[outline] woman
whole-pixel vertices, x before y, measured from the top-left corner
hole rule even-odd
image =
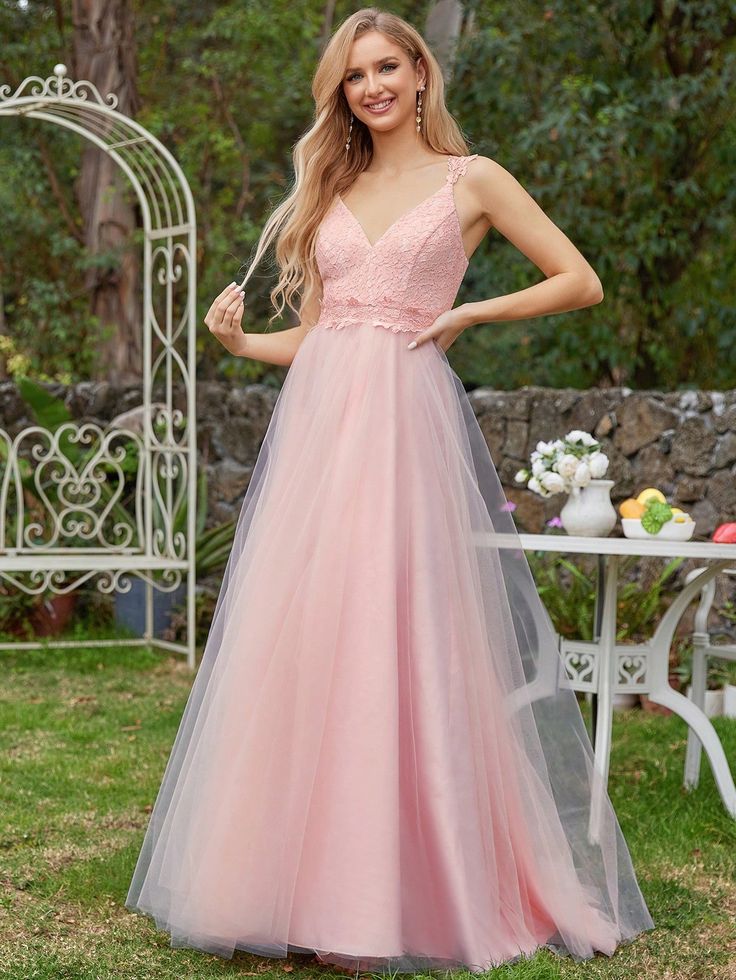
[[[585,259],[504,168],[468,148],[444,105],[441,70],[420,35],[403,20],[370,7],[351,15],[335,33],[321,58],[313,83],[317,119],[295,150],[296,187],[267,222],[249,274],[273,238],[281,272],[272,300],[302,296],[299,325],[270,336],[242,331],[243,290],[230,286],[213,302],[204,322],[231,353],[289,366],[245,498],[207,644],[161,785],[126,902],[170,932],[172,942],[231,957],[236,948],[281,958],[291,951],[314,952],[322,962],[375,971],[465,967],[477,973],[546,948],[584,960],[652,927],[614,811],[592,768],[592,751],[578,705],[559,658],[554,630],[536,591],[502,488],[466,394],[444,354],[458,335],[475,324],[582,308],[602,300],[600,281]],[[547,280],[513,294],[452,308],[469,257],[492,225],[543,270]]]

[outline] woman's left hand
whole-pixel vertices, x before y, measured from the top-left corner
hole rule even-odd
[[[461,333],[465,330],[468,325],[461,313],[461,308],[457,307],[444,312],[426,329],[416,334],[408,348],[412,349],[435,339],[443,351],[447,351]]]

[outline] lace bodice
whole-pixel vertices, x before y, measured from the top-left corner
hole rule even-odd
[[[317,263],[323,283],[321,314],[316,326],[339,329],[349,324],[371,324],[395,331],[421,331],[434,321],[439,314],[452,307],[468,264],[452,187],[478,153],[467,156],[449,156],[446,180],[442,187],[396,219],[372,245],[357,219],[338,195],[319,228],[316,245]]]

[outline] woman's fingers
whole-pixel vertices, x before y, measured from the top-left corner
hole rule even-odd
[[[236,289],[232,284],[223,289],[222,291],[213,301],[206,315],[205,320],[206,323],[218,309],[227,304],[230,299],[236,295]]]
[[[241,301],[233,315],[233,327],[237,329],[239,333],[241,330],[241,326],[242,318],[244,310],[244,302]]]
[[[205,323],[212,332],[217,334],[224,329],[228,329],[232,323],[233,315],[237,309],[243,305],[244,300],[241,289],[229,286],[215,298],[204,319]]]
[[[242,354],[246,336],[241,327],[241,323],[244,309],[244,297],[243,290],[239,287],[229,286],[216,297],[209,309],[204,321],[210,331],[226,349],[237,355]]]
[[[231,328],[234,323],[239,322],[242,312],[244,306],[243,301],[243,297],[238,294],[229,304],[226,309],[225,318],[225,325]]]

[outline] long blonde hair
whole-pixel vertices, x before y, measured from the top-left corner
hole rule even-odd
[[[281,276],[269,295],[276,312],[269,320],[269,324],[288,306],[299,315],[291,300],[296,292],[303,300],[318,288],[319,278],[315,255],[317,231],[336,194],[343,194],[372,159],[372,143],[368,127],[355,117],[348,154],[345,149],[352,114],[341,87],[353,41],[368,31],[378,31],[401,47],[415,66],[421,57],[426,69],[425,89],[423,93],[422,138],[427,147],[445,155],[466,155],[468,146],[456,121],[445,105],[443,75],[438,63],[421,35],[401,17],[370,6],[350,15],[333,34],[318,63],[312,82],[312,92],[315,103],[314,123],[295,145],[293,155],[295,179],[290,193],[275,209],[266,221],[250,265],[242,283],[247,281],[272,241],[276,238],[275,255]]]

